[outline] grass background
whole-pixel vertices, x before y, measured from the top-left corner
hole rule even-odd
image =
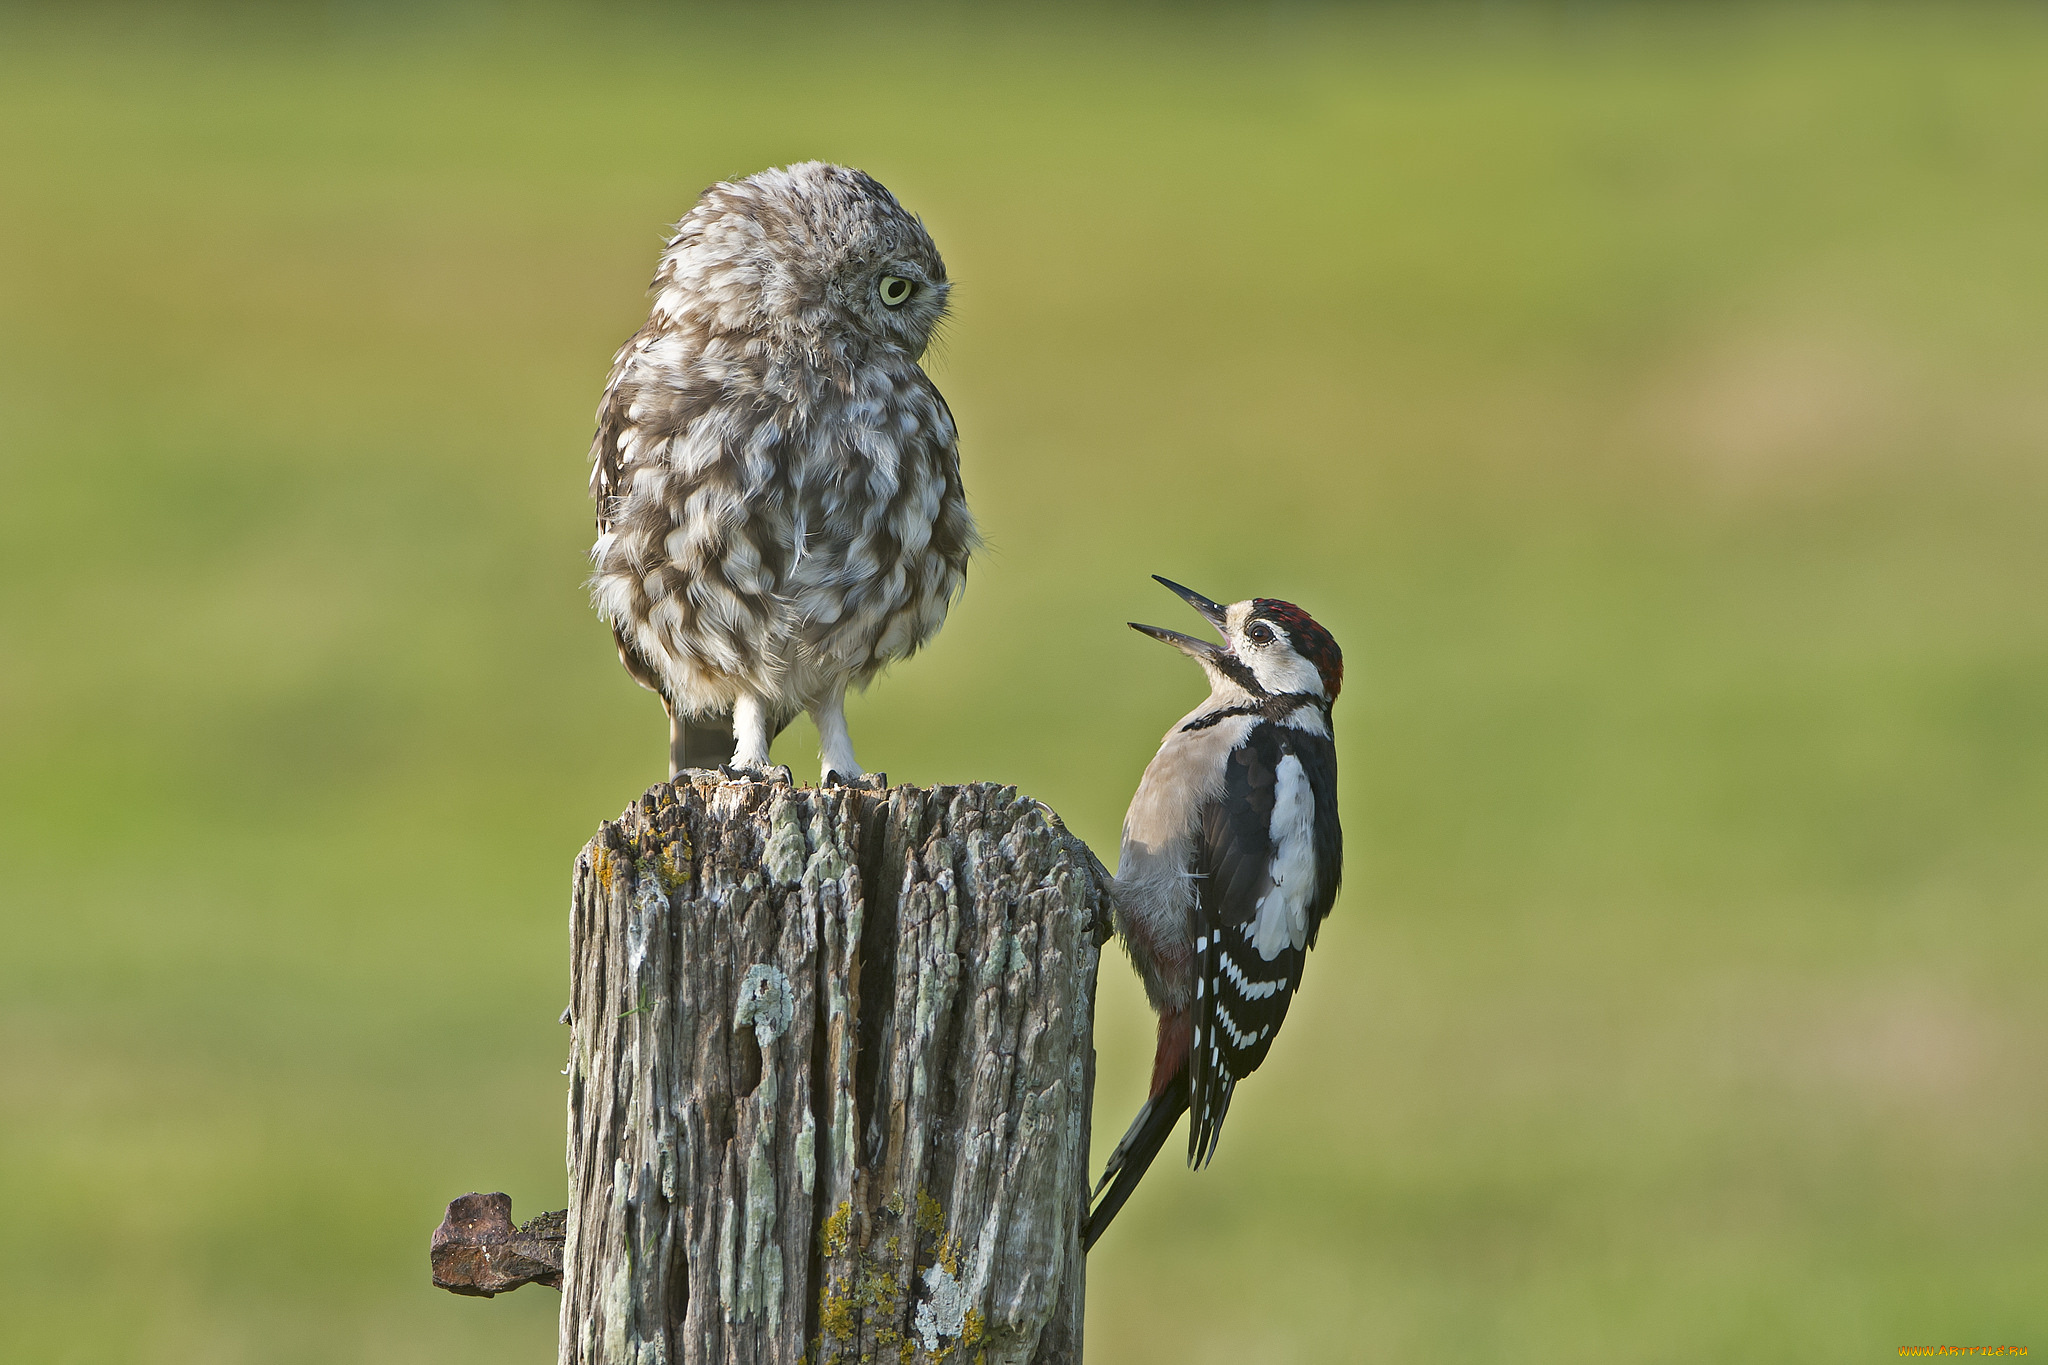
[[[564,916],[570,860],[591,829],[660,775],[664,728],[584,604],[584,452],[609,353],[637,325],[662,232],[706,182],[813,155],[869,168],[928,220],[958,282],[956,322],[930,365],[960,419],[967,484],[991,544],[943,636],[852,707],[861,756],[903,781],[1011,780],[1050,802],[1104,853],[1156,736],[1200,691],[1190,668],[1121,624],[1189,619],[1145,574],[1307,604],[1348,647],[1341,735],[1350,874],[1284,1043],[1241,1098],[1211,1171],[1158,1170],[1090,1266],[1090,1356],[1110,1362],[1856,1362],[1924,1343],[2048,1345],[2043,968],[2048,949],[2048,15],[2039,7],[1487,5],[1357,10],[756,10],[747,15],[495,6],[13,10],[0,17],[0,1358],[31,1363],[551,1360],[555,1295],[460,1301],[426,1286],[425,1237],[453,1193],[505,1188],[522,1215],[561,1203]],[[1121,966],[1104,973],[1098,1132],[1120,1132],[1143,1084],[1150,1028]],[[809,763],[801,722],[777,756]]]

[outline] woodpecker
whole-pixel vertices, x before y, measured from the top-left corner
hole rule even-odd
[[[1201,666],[1211,686],[1208,697],[1169,731],[1140,782],[1125,819],[1116,885],[1115,923],[1159,1020],[1150,1096],[1108,1161],[1084,1227],[1084,1249],[1093,1246],[1138,1183],[1184,1112],[1189,1113],[1189,1164],[1199,1170],[1212,1158],[1235,1084],[1260,1066],[1274,1041],[1340,883],[1342,856],[1331,709],[1342,683],[1342,654],[1330,633],[1292,603],[1262,597],[1224,606],[1167,579],[1156,579],[1196,609],[1224,637],[1221,645],[1134,622],[1131,628],[1182,651]]]

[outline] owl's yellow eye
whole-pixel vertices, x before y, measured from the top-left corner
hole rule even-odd
[[[885,275],[880,279],[879,289],[881,300],[886,307],[895,308],[904,303],[914,291],[914,284],[909,280],[895,275]]]

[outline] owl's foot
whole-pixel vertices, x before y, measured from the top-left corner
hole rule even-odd
[[[820,787],[842,787],[873,792],[884,792],[889,786],[886,773],[857,773],[846,775],[834,770],[828,770],[822,775]]]
[[[791,769],[785,765],[724,764],[719,770],[725,780],[756,782],[794,787],[794,778]]]

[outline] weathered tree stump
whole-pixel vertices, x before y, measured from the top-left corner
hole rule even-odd
[[[881,1362],[1079,1362],[1085,1267],[1079,1236],[1087,1193],[1094,991],[1099,949],[1109,931],[1107,873],[1048,808],[995,784],[879,792],[712,780],[658,785],[589,843],[576,863],[569,1143],[570,1191],[560,1343],[562,1365]]]

